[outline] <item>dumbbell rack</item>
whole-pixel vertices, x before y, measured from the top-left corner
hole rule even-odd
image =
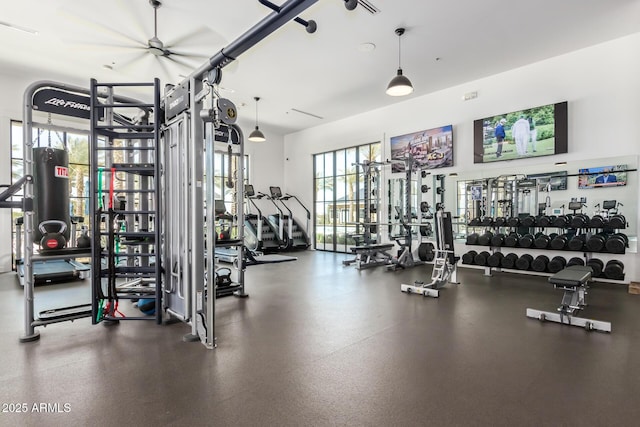
[[[467,242],[467,246],[477,246],[488,247],[490,255],[497,253],[501,253],[503,246],[518,252],[523,250],[548,251],[554,251],[557,258],[561,257],[565,263],[569,264],[562,254],[566,254],[570,250],[566,249],[552,249],[547,247],[536,247],[532,244],[536,239],[531,233],[529,238],[531,241],[530,247],[512,246],[504,246],[496,244],[495,237],[491,230],[506,228],[513,228],[518,226],[505,220],[503,223],[501,218],[498,226],[493,219],[488,217],[478,221],[471,222],[467,225],[474,230],[480,228],[484,229],[484,233],[481,237],[474,233],[480,243],[474,241],[468,237]],[[605,268],[604,263],[599,259],[593,257],[594,252],[581,247],[580,250],[571,252],[583,252],[582,260],[586,264],[591,264],[595,271],[594,280],[616,283],[624,283],[624,266],[619,260],[610,260]],[[473,265],[468,262],[468,257],[463,256],[463,264],[468,267],[484,267],[485,275],[491,276],[493,271],[499,271],[506,270],[520,273],[531,274],[549,275],[554,273],[554,271],[548,271],[546,263],[543,268],[536,271],[531,271],[531,265],[526,269],[506,269],[503,267],[484,265]],[[562,228],[551,225],[545,226],[538,225],[536,218],[530,217],[528,223],[525,227],[534,232],[536,228],[542,229],[547,228]],[[605,271],[616,272],[611,274],[612,278],[604,278]],[[487,263],[487,255],[481,253],[480,259],[484,258],[484,264]],[[591,238],[591,232],[589,231],[585,235]],[[599,269],[602,274],[596,274]],[[548,262],[550,257],[546,257]],[[564,264],[560,267],[564,268]],[[495,265],[495,258],[493,262]]]
[[[92,277],[92,323],[105,322],[113,323],[122,320],[155,320],[159,325],[162,321],[161,294],[160,212],[156,209],[160,204],[160,169],[159,148],[161,112],[160,107],[160,83],[157,78],[151,83],[99,83],[93,78],[90,85],[91,106],[91,172],[90,189],[93,238]],[[155,316],[125,316],[118,308],[119,301],[146,298],[155,300]],[[152,102],[119,102],[113,101],[115,90],[146,90]],[[106,91],[106,103],[100,101]]]

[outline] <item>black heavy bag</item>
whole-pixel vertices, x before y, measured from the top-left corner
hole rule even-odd
[[[39,243],[43,235],[38,225],[43,221],[54,220],[62,221],[68,226],[62,234],[68,242],[70,234],[69,220],[70,222],[69,199],[68,154],[65,150],[46,147],[33,148],[34,172],[33,176],[34,186],[34,226],[33,239],[35,243]],[[48,233],[56,233],[60,231],[60,226],[53,223],[42,226]]]

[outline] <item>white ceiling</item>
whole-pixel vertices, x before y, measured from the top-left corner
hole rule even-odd
[[[402,66],[415,88],[412,98],[640,31],[640,0],[549,0],[527,1],[499,0],[367,0],[381,11],[373,16],[360,6],[354,11],[347,11],[340,0],[320,0],[301,14],[302,19],[317,21],[318,31],[309,35],[301,25],[291,21],[245,53],[223,71],[222,87],[234,90],[221,92],[238,106],[240,115],[250,125],[255,117],[254,96],[260,96],[259,117],[261,128],[284,134],[378,108],[407,99],[389,97],[383,92],[398,66],[398,40],[393,31],[399,26],[407,29],[402,39]],[[175,83],[253,26],[272,12],[255,0],[163,0],[158,13],[158,38],[177,51],[202,55],[196,59],[178,57],[186,66],[157,58],[141,49],[153,35],[153,10],[147,0],[2,0],[0,21],[39,31],[35,35],[0,26],[0,73],[54,79],[87,87],[90,77],[103,81],[147,81],[157,76],[165,83]],[[375,43],[376,50],[365,52],[358,48],[364,43]],[[320,119],[293,112],[292,108],[318,115]],[[272,2],[282,6],[284,0]]]

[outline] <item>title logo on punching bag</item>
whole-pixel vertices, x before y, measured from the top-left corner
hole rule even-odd
[[[68,169],[67,167],[59,166],[55,166],[54,175],[56,177],[63,178],[67,178],[69,177],[68,173]]]

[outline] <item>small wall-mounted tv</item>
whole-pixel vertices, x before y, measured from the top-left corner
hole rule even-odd
[[[527,179],[536,179],[537,186],[539,191],[545,191],[549,190],[551,191],[566,190],[568,178],[567,177],[567,171],[558,171],[554,172],[535,174],[531,174],[527,175]]]
[[[436,128],[393,137],[390,138],[391,152],[391,156],[392,160],[405,160],[411,153],[419,169],[432,169],[453,166],[453,138],[452,125],[448,125]],[[403,163],[392,163],[392,173],[404,172],[405,168]]]
[[[568,145],[568,113],[567,102],[562,102],[492,116],[474,121],[474,163],[483,163],[567,153]]]
[[[578,189],[584,189],[604,187],[625,186],[627,183],[627,165],[618,165],[614,166],[605,166],[580,169],[578,179]]]

